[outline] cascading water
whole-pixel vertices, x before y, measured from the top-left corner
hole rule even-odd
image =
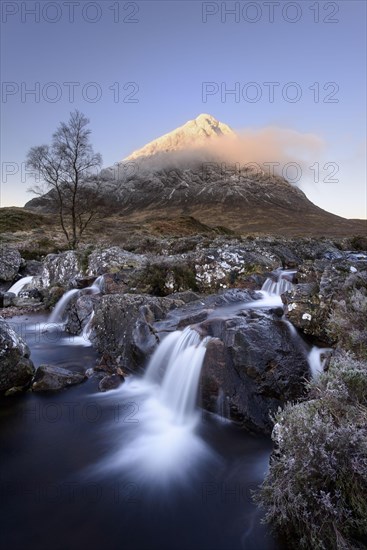
[[[195,345],[182,346],[176,355],[173,353],[164,376],[160,392],[160,400],[172,413],[172,420],[181,424],[190,423],[194,418],[197,393],[201,370],[206,350],[206,344],[210,338],[206,337],[199,343]],[[185,336],[186,341],[191,340]]]
[[[313,378],[317,378],[323,371],[327,361],[327,357],[324,355],[334,351],[330,348],[320,348],[314,345],[308,353],[308,361]]]
[[[67,291],[57,303],[48,320],[48,323],[52,324],[53,323],[57,324],[63,322],[63,316],[69,304],[74,296],[79,293],[79,289],[74,289]]]
[[[223,422],[229,422],[230,414],[230,409],[227,396],[225,395],[224,391],[220,387],[216,400],[216,414],[219,419]]]
[[[56,324],[64,322],[63,316],[69,304],[75,295],[83,293],[96,294],[100,293],[102,291],[103,283],[103,276],[99,276],[94,282],[91,286],[81,290],[77,289],[68,290],[57,303],[48,320],[49,323],[54,323]]]
[[[202,339],[196,331],[188,327],[183,331],[176,331],[168,335],[154,352],[145,375],[142,379],[130,378],[119,390],[102,395],[101,399],[110,400],[113,394],[115,400],[117,393],[121,399],[130,398],[137,407],[137,422],[130,434],[125,434],[115,455],[103,463],[101,469],[109,468],[116,469],[124,467],[135,470],[139,477],[146,477],[153,481],[167,481],[170,477],[181,478],[188,473],[189,465],[193,465],[199,457],[210,456],[209,448],[195,432],[200,417],[196,405],[200,376],[209,337]],[[116,432],[116,440],[118,441],[120,433]]]
[[[169,363],[177,358],[183,350],[190,346],[196,346],[200,341],[200,336],[198,332],[187,327],[182,331],[175,331],[166,336],[155,351],[148,365],[145,375],[145,380],[149,382],[158,382],[162,380],[164,371]]]
[[[33,276],[26,276],[28,277],[24,277],[11,286],[8,292],[12,293],[18,296],[20,292],[26,285],[31,283],[33,279]]]
[[[267,278],[258,294],[262,297],[258,300],[255,300],[250,302],[238,303],[233,304],[219,308],[209,315],[208,319],[220,316],[222,318],[229,316],[235,315],[246,309],[262,309],[284,307],[281,298],[281,294],[293,288],[293,284],[286,278],[297,272],[294,271],[286,271],[278,270],[276,274],[278,278],[275,282],[272,278]]]
[[[287,279],[287,276],[290,276],[296,273],[295,271],[279,271],[278,277],[276,281],[270,278],[267,278],[263,285],[261,290],[270,294],[271,295],[277,295],[279,296],[285,292],[292,290],[293,286],[292,282]]]
[[[249,309],[283,308],[281,294],[293,289],[293,283],[289,280],[297,271],[281,270],[280,269],[275,272],[276,280],[272,278],[267,278],[259,292],[261,299],[239,304],[234,304],[219,308],[210,314],[208,318],[219,317],[224,317],[237,314],[244,310]],[[289,329],[290,337],[299,339],[304,349],[310,369],[312,377],[315,378],[323,371],[326,361],[322,356],[332,350],[328,348],[321,348],[314,346],[310,349],[308,344],[302,340],[293,324],[283,316],[282,319]]]

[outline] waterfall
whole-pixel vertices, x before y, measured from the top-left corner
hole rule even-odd
[[[218,394],[216,400],[216,413],[222,422],[229,422],[230,416],[230,409],[229,405],[228,400],[222,388],[219,388]]]
[[[91,343],[89,339],[92,331],[92,324],[94,317],[95,313],[93,310],[92,312],[89,319],[82,332],[82,336],[83,340],[85,340],[86,345],[90,345]]]
[[[274,295],[279,296],[283,293],[293,289],[293,284],[285,277],[288,275],[293,275],[297,271],[281,271],[281,269],[278,273],[278,277],[276,281],[270,278],[267,278],[263,285],[261,290],[269,294],[270,295]]]
[[[57,303],[48,320],[48,323],[61,323],[64,321],[63,317],[68,305],[76,294],[97,294],[101,292],[103,287],[103,275],[97,278],[92,285],[84,289],[74,289],[67,291]]]
[[[23,287],[32,282],[33,278],[33,276],[28,276],[22,278],[10,287],[10,289],[6,292],[10,292],[18,296],[20,291],[24,288]]]
[[[160,384],[159,395],[159,400],[172,414],[172,418],[179,423],[191,422],[195,408],[200,374],[209,337],[202,339],[196,330],[187,327],[182,331],[175,331],[167,336],[156,349],[148,365],[144,380],[148,382]]]
[[[200,418],[196,404],[201,370],[209,337],[202,339],[196,331],[188,327],[182,331],[176,331],[167,335],[156,349],[149,363],[147,371],[143,378],[129,377],[118,390],[97,395],[101,399],[115,403],[119,394],[118,402],[130,404],[135,415],[131,422],[131,430],[121,432],[121,425],[114,424],[113,428],[117,449],[115,453],[95,467],[94,473],[104,473],[106,468],[119,471],[128,468],[131,475],[136,475],[140,481],[145,478],[154,483],[164,483],[174,478],[184,480],[199,459],[207,458],[213,453],[195,431]]]
[[[86,289],[91,291],[91,293],[99,293],[103,291],[104,281],[104,277],[103,275],[98,277],[97,278],[91,286]]]
[[[187,327],[182,331],[175,331],[166,336],[156,349],[151,358],[148,365],[145,376],[145,380],[149,382],[157,382],[162,380],[165,368],[171,362],[171,358],[176,359],[181,352],[187,347],[191,345],[197,345],[200,341],[200,336],[198,332]]]
[[[262,287],[259,293],[262,297],[259,301],[248,304],[247,307],[265,308],[272,307],[284,307],[281,298],[281,294],[293,289],[293,284],[287,279],[287,275],[293,275],[297,271],[287,271],[277,270],[277,280],[275,281],[271,278],[267,278]]]
[[[307,357],[311,372],[313,378],[316,378],[323,372],[327,359],[326,357],[321,357],[325,354],[334,351],[330,348],[320,348],[314,345],[309,352]]]
[[[79,293],[79,289],[72,289],[65,293],[62,297],[57,303],[48,320],[49,323],[55,323],[55,324],[63,322],[63,316],[67,307],[71,301],[74,296]]]
[[[187,335],[183,335],[183,343],[176,355],[172,353],[166,372],[164,376],[160,392],[160,400],[172,413],[172,417],[175,422],[182,424],[192,421],[195,411],[198,388],[201,370],[206,350],[206,345],[209,339],[207,336],[202,341],[195,345],[186,342],[191,341]],[[177,343],[174,348],[177,349]]]

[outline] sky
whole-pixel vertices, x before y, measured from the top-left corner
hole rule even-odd
[[[24,163],[29,147],[49,143],[60,122],[68,120],[70,111],[78,109],[90,119],[91,139],[94,149],[102,154],[104,167],[110,166],[150,141],[203,113],[208,113],[239,131],[261,133],[264,129],[275,128],[290,135],[304,135],[306,164],[296,182],[314,203],[331,212],[349,218],[366,218],[366,1],[317,2],[253,1],[202,2],[198,0],[121,2],[110,0],[100,2],[78,1],[33,1],[21,2],[4,0],[1,4],[1,206],[22,206],[33,197],[26,189],[33,183]],[[307,150],[308,136],[312,136],[319,146]],[[269,153],[269,162],[277,162]],[[292,150],[292,142],[285,146]]]

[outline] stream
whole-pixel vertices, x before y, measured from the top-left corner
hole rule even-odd
[[[269,438],[250,434],[217,416],[196,409],[194,400],[189,396],[200,370],[193,366],[186,388],[186,397],[174,396],[174,376],[167,371],[163,380],[157,382],[153,358],[145,378],[130,377],[119,389],[102,394],[98,392],[98,380],[94,378],[58,394],[29,394],[0,399],[0,488],[4,504],[2,512],[3,525],[2,542],[4,548],[31,550],[78,550],[82,548],[112,550],[123,548],[134,550],[203,550],[280,549],[280,544],[272,538],[252,500],[251,493],[262,481],[266,472],[272,446]],[[13,318],[10,323],[27,341],[35,365],[52,364],[80,372],[94,366],[97,356],[93,349],[59,330],[44,333],[39,330],[48,319],[38,314]],[[200,346],[190,348],[191,335],[181,349],[192,364],[199,360]],[[174,371],[180,361],[175,354],[169,362]]]

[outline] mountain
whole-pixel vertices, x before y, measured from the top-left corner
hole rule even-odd
[[[366,232],[363,220],[348,220],[325,211],[312,203],[301,190],[280,176],[267,174],[260,166],[251,168],[243,164],[235,168],[226,162],[221,150],[228,150],[228,144],[235,144],[236,134],[230,127],[207,114],[201,114],[196,118],[144,146],[113,166],[102,171],[104,196],[109,205],[111,213],[119,213],[128,221],[139,223],[153,218],[176,219],[183,216],[189,216],[209,226],[222,226],[242,234],[257,232],[290,235],[330,235],[341,236]],[[24,207],[41,211],[52,211],[52,201],[48,194],[28,202]]]
[[[230,127],[218,121],[212,116],[208,114],[201,114],[196,119],[190,120],[186,123],[178,128],[154,140],[146,145],[142,148],[135,151],[121,162],[128,161],[138,160],[158,154],[189,149],[199,146],[204,147],[210,141],[219,137],[236,135]]]

